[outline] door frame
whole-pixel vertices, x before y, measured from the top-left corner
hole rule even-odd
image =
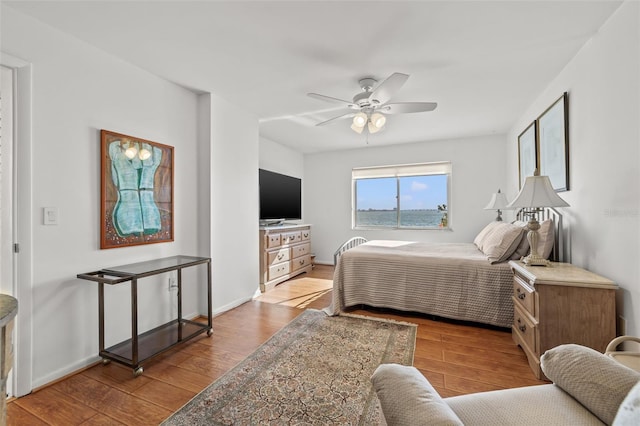
[[[32,64],[13,56],[0,51],[0,64],[14,70],[14,108],[13,185],[14,241],[19,247],[18,253],[14,253],[14,296],[18,301],[18,311],[15,321],[14,362],[12,395],[20,397],[32,392],[33,374],[32,337],[33,261],[32,152]]]

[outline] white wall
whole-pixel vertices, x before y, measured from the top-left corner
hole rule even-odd
[[[20,219],[31,221],[33,229],[33,282],[19,281],[20,286],[33,286],[33,373],[32,386],[36,387],[69,373],[97,359],[98,339],[97,284],[77,279],[76,274],[122,264],[178,254],[198,254],[198,240],[209,236],[200,234],[197,224],[197,193],[192,189],[198,185],[198,151],[196,125],[197,97],[192,92],[156,77],[2,5],[1,27],[2,51],[33,64],[33,117],[32,194],[19,194],[33,199],[33,211]],[[99,248],[100,150],[99,129],[107,129],[175,146],[175,172],[174,191],[175,242],[105,250]],[[165,321],[176,312],[165,278],[140,282],[140,304],[141,331]],[[129,285],[107,287],[107,344],[130,336]],[[42,225],[42,209],[45,205],[59,208],[59,226]],[[197,295],[189,289],[184,305],[185,316],[197,314]],[[196,273],[184,271],[185,286]]]
[[[303,154],[267,138],[261,136],[259,139],[259,168],[290,176],[300,178],[304,183],[304,158]],[[304,201],[305,197],[304,184],[301,192],[302,200],[302,214],[303,220],[298,221],[294,220],[287,221],[287,223],[306,223],[304,219],[305,217]]]
[[[212,261],[214,312],[222,312],[249,300],[259,287],[258,205],[258,121],[247,112],[212,94],[207,96],[210,101],[210,174],[209,185],[211,189],[210,202],[210,217],[201,219],[209,222],[211,235],[210,250]],[[207,103],[207,97],[201,103]]]
[[[318,263],[333,263],[333,252],[346,240],[354,236],[362,236],[368,239],[391,239],[442,242],[471,242],[477,233],[496,216],[494,211],[483,210],[492,193],[505,186],[505,135],[436,141],[381,147],[367,147],[344,151],[339,151],[306,155],[304,159],[305,177],[303,184],[305,195],[305,222],[312,224],[312,248]],[[452,161],[451,196],[449,218],[452,230],[351,230],[351,170],[356,167],[433,162]]]
[[[300,178],[304,178],[304,158],[303,154],[269,139],[261,136],[259,140],[259,167],[268,170],[278,173]]]
[[[517,185],[517,135],[566,90],[569,94],[570,191],[558,194],[572,206],[562,209],[570,230],[570,247],[572,263],[610,278],[620,286],[618,312],[628,320],[628,334],[636,335],[640,333],[640,226],[640,52],[640,4],[635,1],[626,1],[603,26],[597,35],[589,41],[521,116],[509,133],[507,156],[508,160],[509,191],[514,192]]]

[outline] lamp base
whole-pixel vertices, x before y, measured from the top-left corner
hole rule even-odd
[[[551,262],[547,260],[538,255],[534,255],[533,253],[527,256],[522,258],[521,261],[527,265],[530,266],[549,266]]]
[[[527,225],[529,230],[527,234],[527,238],[530,245],[530,251],[529,255],[521,259],[524,264],[531,266],[549,266],[550,262],[538,254],[538,230],[540,227],[540,225],[535,216],[536,215],[532,215]]]

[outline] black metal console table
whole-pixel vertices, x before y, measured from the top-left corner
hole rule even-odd
[[[180,255],[103,269],[93,272],[78,274],[78,278],[98,282],[99,300],[99,354],[105,363],[112,360],[128,366],[132,368],[134,376],[139,376],[143,371],[141,363],[176,345],[187,341],[206,331],[209,337],[212,333],[211,258]],[[177,270],[177,297],[178,313],[176,319],[138,335],[137,279]],[[122,283],[131,281],[131,338],[105,349],[104,334],[105,327],[104,320],[104,284],[114,285]],[[182,269],[202,264],[207,264],[207,299],[208,305],[207,324],[188,320],[182,318]]]

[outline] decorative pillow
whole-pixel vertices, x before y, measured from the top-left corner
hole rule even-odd
[[[497,221],[493,221],[495,222],[491,222],[483,228],[474,240],[474,244],[479,248],[477,249],[483,250],[483,243],[486,238],[492,231],[497,226],[503,222]]]
[[[482,251],[487,257],[490,263],[492,264],[504,261],[510,258],[518,246],[524,234],[524,228],[507,223],[501,222],[484,238]]]
[[[528,229],[528,223],[523,221],[516,220],[512,222],[513,225],[522,227],[524,230],[524,234],[519,244],[511,256],[509,260],[519,260],[523,257],[528,255],[530,247],[527,237]]]
[[[612,424],[618,410],[629,391],[640,379],[639,373],[592,349],[574,344],[567,344],[558,346],[547,351],[541,356],[541,367],[547,378],[573,397],[606,424]]]
[[[613,426],[636,426],[640,424],[640,382],[638,382],[626,396],[618,410],[613,422]]]
[[[378,397],[386,421],[389,426],[421,425],[425,424],[442,425],[463,425],[463,423],[427,380],[416,368],[397,364],[382,364],[376,369],[371,378],[372,383]]]
[[[538,253],[543,259],[548,259],[552,251],[554,245],[555,235],[555,229],[553,221],[549,219],[547,219],[540,224],[540,228],[538,231],[539,238],[538,239]]]

